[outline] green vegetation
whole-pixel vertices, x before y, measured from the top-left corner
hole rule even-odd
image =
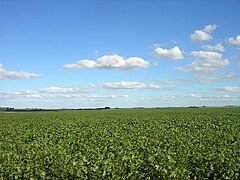
[[[240,179],[240,108],[197,108],[195,109],[152,109],[89,111],[53,112],[15,113],[0,113],[0,179]]]

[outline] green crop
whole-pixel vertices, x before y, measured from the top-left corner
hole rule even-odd
[[[185,109],[178,109],[155,109],[88,111],[16,113],[0,113],[0,179],[117,179],[214,179],[240,179],[240,108],[207,108]]]

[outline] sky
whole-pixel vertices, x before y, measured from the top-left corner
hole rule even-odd
[[[240,10],[240,1],[236,0],[164,0],[160,1],[156,0],[95,0],[81,1],[73,0],[69,1],[65,0],[40,1],[26,0],[0,0],[0,107],[31,108],[65,108],[114,107],[156,107],[211,106],[240,105]]]

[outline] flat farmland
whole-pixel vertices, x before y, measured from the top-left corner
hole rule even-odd
[[[128,109],[88,111],[29,112],[25,113],[0,113],[0,179],[240,179],[240,108],[165,108],[163,109]]]

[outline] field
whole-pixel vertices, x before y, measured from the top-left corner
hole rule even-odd
[[[218,108],[170,109],[146,109],[124,110],[85,111],[55,112],[13,113],[0,113],[0,179],[122,179],[240,179],[240,108]]]

